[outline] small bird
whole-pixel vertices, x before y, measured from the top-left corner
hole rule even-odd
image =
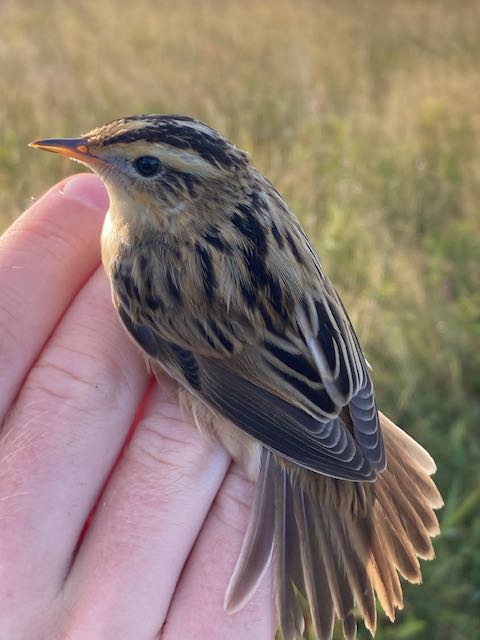
[[[442,498],[430,476],[436,470],[433,459],[418,443],[377,410],[370,369],[344,307],[299,222],[275,187],[254,167],[247,156],[212,128],[190,117],[175,115],[136,115],[115,120],[76,139],[47,139],[30,145],[80,161],[99,175],[109,191],[110,205],[102,232],[102,260],[112,285],[113,303],[125,328],[140,347],[154,373],[165,371],[179,383],[179,403],[202,432],[220,441],[256,484],[250,520],[234,572],[226,589],[225,608],[231,613],[246,605],[272,561],[277,622],[284,640],[304,638],[307,617],[318,640],[331,640],[336,618],[342,623],[344,639],[353,640],[357,634],[356,608],[373,636],[377,625],[375,594],[391,621],[403,603],[399,574],[411,582],[422,581],[418,558],[431,559],[434,554],[430,538],[440,533],[434,510],[442,506]]]

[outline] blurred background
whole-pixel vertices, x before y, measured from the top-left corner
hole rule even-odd
[[[26,143],[40,137],[75,136],[115,117],[141,112],[184,113],[206,121],[250,153],[256,165],[275,183],[302,221],[343,298],[373,366],[380,407],[429,449],[438,463],[437,479],[447,504],[440,514],[443,534],[436,542],[437,560],[423,564],[424,586],[406,588],[406,605],[394,627],[381,618],[379,640],[472,640],[480,638],[480,35],[480,4],[476,1],[295,1],[145,0],[14,1],[0,1],[0,225],[3,230],[31,201],[58,180],[80,166],[29,150]],[[358,637],[368,638],[363,628]]]

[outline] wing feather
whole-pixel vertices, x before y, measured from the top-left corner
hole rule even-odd
[[[314,277],[311,286],[302,291],[288,314],[274,306],[283,300],[282,296],[267,299],[272,321],[267,323],[257,317],[261,308],[247,311],[237,303],[234,309],[232,301],[203,306],[193,303],[194,297],[182,288],[181,304],[153,309],[142,303],[142,281],[136,280],[136,296],[126,295],[121,286],[131,290],[135,272],[140,273],[137,257],[132,257],[130,271],[127,258],[119,265],[114,290],[114,300],[125,326],[142,348],[174,377],[189,388],[209,406],[266,445],[269,449],[306,468],[342,479],[357,480],[373,480],[377,472],[385,468],[385,454],[373,389],[366,362],[351,324],[338,296],[326,277],[308,241],[304,238],[313,260],[309,265]],[[150,290],[156,281],[153,274],[149,274]],[[166,279],[160,272],[158,282]]]
[[[367,369],[367,364],[350,323],[336,294],[333,289],[327,288],[322,299],[313,303],[304,301],[297,309],[299,326],[317,366],[325,391],[339,409],[347,406],[352,420],[355,438],[361,447],[366,457],[377,471],[382,471],[386,464],[385,453],[372,382]],[[312,309],[315,309],[316,317],[312,318]],[[337,348],[331,349],[332,343]]]
[[[124,308],[119,308],[120,315],[130,333],[153,358],[159,361],[170,374],[185,385],[209,406],[267,446],[271,450],[307,469],[334,477],[351,480],[374,480],[375,472],[339,416],[329,421],[320,421],[281,398],[241,376],[223,363],[198,355],[163,339],[149,327],[135,323]]]

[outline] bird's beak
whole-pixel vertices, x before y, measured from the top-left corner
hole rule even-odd
[[[75,139],[48,139],[35,141],[29,144],[29,146],[38,149],[60,154],[68,158],[79,161],[88,166],[99,164],[103,164],[103,160],[91,153],[87,141],[79,137]]]

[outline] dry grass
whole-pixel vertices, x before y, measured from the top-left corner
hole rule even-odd
[[[0,221],[5,226],[30,200],[75,167],[27,149],[26,144],[36,137],[75,135],[115,116],[138,112],[187,113],[209,122],[251,153],[256,163],[286,196],[313,237],[325,265],[342,292],[372,362],[381,406],[431,449],[439,464],[438,480],[448,503],[441,516],[445,533],[436,546],[438,559],[425,567],[425,585],[407,590],[407,604],[397,627],[381,624],[380,639],[470,640],[480,636],[480,490],[480,212],[480,74],[480,5],[474,1],[339,2],[278,0],[221,2],[217,0],[140,1],[5,2],[0,7]]]

